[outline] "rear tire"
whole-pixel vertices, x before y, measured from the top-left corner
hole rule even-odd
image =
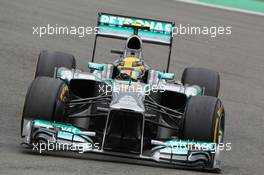
[[[76,61],[73,55],[67,54],[67,53],[51,51],[43,50],[39,55],[37,66],[35,74],[35,78],[39,76],[41,76],[54,77],[54,73],[55,67],[59,68],[60,67],[65,67],[71,69],[75,69],[76,67]]]
[[[205,88],[205,90],[204,95],[216,97],[218,97],[220,86],[220,77],[218,72],[208,69],[203,68],[199,68],[189,67],[184,70],[181,81],[184,85],[188,84],[189,85],[197,85],[201,87],[201,88]]]
[[[218,143],[223,141],[224,133],[224,110],[223,106],[221,102],[218,98],[207,96],[196,96],[191,98],[187,105],[184,115],[184,122],[182,138],[184,140],[188,140],[206,142],[211,142]]]
[[[64,109],[63,102],[67,100],[68,96],[68,86],[62,81],[58,79],[55,79],[47,77],[38,77],[34,80],[33,80],[29,88],[26,96],[22,115],[21,126],[21,135],[22,133],[24,119],[33,120],[33,119],[37,119],[49,121],[53,121],[60,122],[64,121],[65,117],[65,113]]]

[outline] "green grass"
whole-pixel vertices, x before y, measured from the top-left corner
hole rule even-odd
[[[210,4],[226,6],[226,7],[230,7],[240,9],[247,10],[251,11],[264,13],[264,1],[258,0],[197,0],[197,1],[206,3]]]

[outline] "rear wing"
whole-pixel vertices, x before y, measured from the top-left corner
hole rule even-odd
[[[127,38],[133,34],[133,28],[127,27],[124,25],[133,24],[138,24],[147,27],[149,27],[149,30],[140,29],[138,30],[138,34],[141,38],[143,41],[152,43],[163,44],[167,44],[167,45],[171,44],[172,34],[172,29],[174,25],[174,23],[170,22],[150,19],[138,18],[118,15],[103,13],[99,13],[98,18],[98,22],[97,26],[99,27],[98,31],[98,35],[114,37],[119,38]]]
[[[135,28],[134,26],[143,26],[137,28],[136,34],[141,38],[143,42],[155,44],[166,45],[170,47],[168,60],[167,71],[168,72],[170,62],[171,48],[173,39],[172,35],[173,27],[175,26],[174,22],[171,22],[159,20],[143,18],[133,17],[121,15],[117,15],[108,13],[98,13],[97,28],[98,26],[97,34],[95,35],[94,50],[93,48],[92,63],[94,60],[95,51],[96,45],[96,41],[98,36],[105,37],[120,39],[124,39],[125,40],[129,37],[134,34]]]

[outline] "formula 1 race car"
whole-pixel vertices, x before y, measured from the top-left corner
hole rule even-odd
[[[89,152],[157,162],[161,164],[169,164],[175,166],[210,170],[219,172],[221,168],[221,151],[218,146],[223,143],[224,133],[224,121],[225,115],[224,108],[218,97],[220,82],[219,73],[208,69],[188,67],[184,70],[181,81],[174,81],[174,74],[169,72],[172,43],[172,30],[174,26],[173,22],[131,17],[104,13],[99,13],[98,22],[98,29],[95,39],[92,58],[88,65],[89,71],[85,72],[76,68],[76,62],[74,56],[62,52],[42,51],[39,56],[34,79],[30,85],[25,100],[21,125],[21,136],[23,140],[23,144],[37,149],[44,145],[48,145],[45,149],[49,151],[49,144],[56,145],[56,149],[63,151]],[[107,37],[126,40],[126,44],[122,50],[110,50],[119,57],[111,64],[95,63],[96,42],[98,37]],[[142,43],[148,43],[164,45],[169,47],[169,53],[166,72],[152,69],[144,60]]]

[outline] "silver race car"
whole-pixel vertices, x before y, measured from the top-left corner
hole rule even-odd
[[[205,169],[219,172],[221,168],[221,150],[218,145],[223,144],[224,132],[224,121],[225,115],[224,108],[218,97],[220,82],[219,73],[208,69],[188,67],[184,70],[181,81],[174,81],[174,74],[169,72],[172,43],[172,30],[174,26],[174,22],[124,16],[99,12],[98,19],[98,29],[95,39],[91,62],[87,63],[89,70],[85,72],[76,68],[76,62],[74,56],[62,52],[42,51],[39,56],[34,80],[30,85],[26,97],[22,116],[21,129],[22,144],[30,148],[61,151],[73,151],[85,153],[97,153],[156,162],[162,164],[191,168]],[[166,71],[157,70],[148,66],[143,57],[143,43],[149,43],[169,46],[169,51]],[[117,59],[111,63],[95,63],[96,44],[99,37],[113,38],[126,40],[125,46],[120,50],[111,50],[111,52],[118,55]]]

